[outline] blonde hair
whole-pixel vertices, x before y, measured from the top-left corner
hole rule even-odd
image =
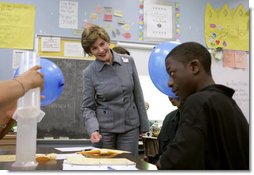
[[[92,25],[84,29],[83,34],[82,32],[81,43],[85,53],[89,54],[87,55],[92,55],[90,49],[94,43],[98,38],[100,38],[104,40],[109,43],[110,43],[110,38],[107,32],[103,28],[96,25]]]

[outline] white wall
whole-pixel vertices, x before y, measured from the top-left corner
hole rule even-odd
[[[250,98],[250,91],[249,86],[250,88],[249,79],[249,55],[247,58],[248,65],[246,69],[239,69],[233,68],[223,67],[223,61],[217,61],[214,59],[212,59],[212,74],[214,79],[216,83],[222,84],[230,87],[234,89],[235,91],[235,95],[234,93],[233,98],[239,106],[244,114],[247,120],[249,121],[250,114],[249,110]]]
[[[149,76],[139,76],[144,95],[145,101],[149,103],[149,108],[147,111],[148,116],[149,120],[164,120],[165,116],[170,112],[176,109],[176,107],[172,105],[167,96],[159,91],[154,85],[151,80]]]

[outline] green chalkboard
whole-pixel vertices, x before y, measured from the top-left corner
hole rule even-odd
[[[61,137],[68,137],[71,139],[75,139],[88,138],[84,124],[80,108],[80,104],[82,99],[82,71],[92,62],[88,60],[59,59],[52,59],[46,58],[49,60],[54,62],[60,68],[63,73],[65,81],[64,90],[61,96],[55,101],[51,104],[41,108],[45,113],[45,115],[41,122],[38,123],[38,127],[37,136],[39,138],[49,137],[53,137],[57,139]]]

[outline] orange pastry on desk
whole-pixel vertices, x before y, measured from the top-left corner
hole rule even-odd
[[[84,151],[78,152],[78,153],[83,155],[87,157],[107,157],[107,158],[116,156],[117,155],[122,153],[124,152],[116,150],[104,149],[93,149],[95,150]]]
[[[52,153],[48,154],[36,154],[36,161],[39,162],[43,162],[51,160],[55,160],[56,158],[56,154],[55,153]]]

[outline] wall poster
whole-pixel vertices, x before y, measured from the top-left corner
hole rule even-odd
[[[174,4],[164,0],[144,0],[144,40],[151,41],[171,40],[175,40],[175,6]]]

